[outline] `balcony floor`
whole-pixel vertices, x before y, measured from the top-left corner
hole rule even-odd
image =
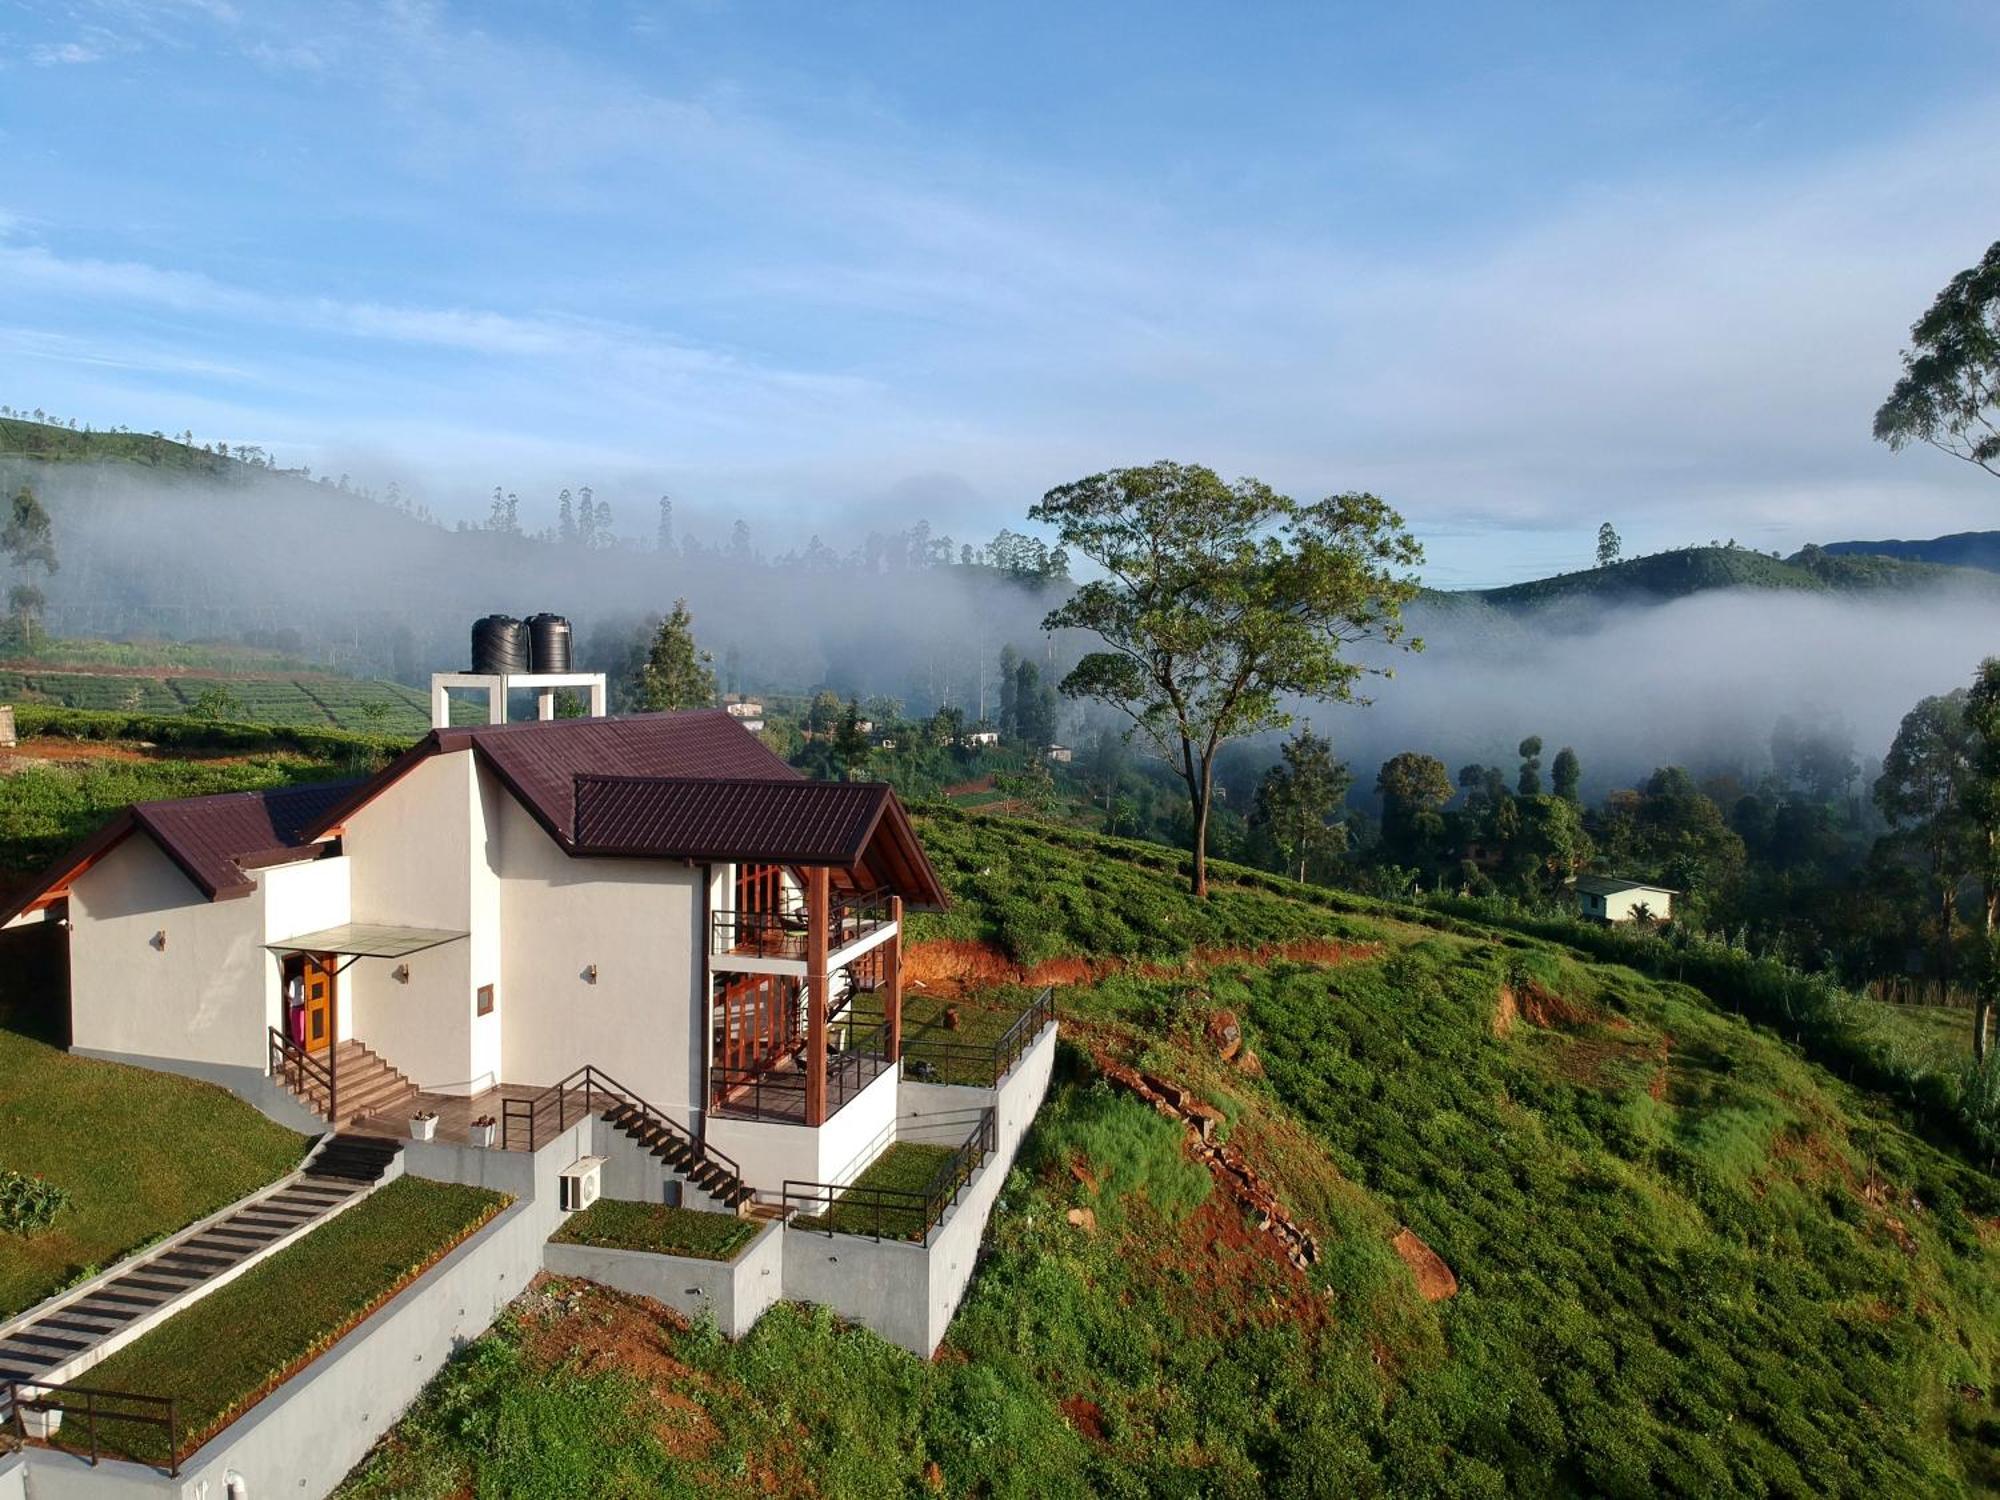
[[[787,1059],[758,1074],[754,1083],[737,1084],[727,1089],[711,1106],[710,1114],[723,1118],[803,1125],[806,1121],[804,1072]],[[827,1110],[829,1119],[883,1074],[897,1067],[885,1058],[870,1054],[844,1054],[829,1059]]]
[[[392,1113],[361,1115],[342,1127],[343,1132],[383,1139],[410,1140],[410,1116],[423,1109],[439,1115],[434,1141],[442,1144],[469,1145],[471,1120],[487,1114],[504,1123],[503,1100],[538,1100],[549,1091],[547,1085],[502,1084],[473,1096],[421,1092],[403,1097]],[[536,1141],[546,1144],[558,1131],[560,1118],[573,1125],[584,1115],[583,1091],[573,1089],[561,1110],[553,1096],[538,1106],[535,1115]],[[528,1150],[525,1122],[517,1109],[511,1146],[503,1148],[497,1133],[492,1149]]]

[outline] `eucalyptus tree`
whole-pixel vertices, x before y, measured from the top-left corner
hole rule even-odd
[[[1952,977],[1958,892],[1971,860],[1973,831],[1963,803],[1974,767],[1975,740],[1966,716],[1967,693],[1960,689],[1949,695],[1926,697],[1904,717],[1872,789],[1875,804],[1887,820],[1910,831],[1914,845],[1921,851],[1937,914],[1940,980],[1948,991]]]
[[[1954,276],[1911,330],[1911,347],[1902,354],[1904,373],[1874,417],[1873,436],[1897,451],[1918,440],[2000,478],[2000,241],[1993,243],[1978,263]]]
[[[1049,490],[1029,516],[1056,529],[1065,550],[1086,557],[1099,571],[1043,620],[1045,630],[1080,629],[1096,633],[1103,647],[1085,654],[1060,685],[1065,696],[1102,702],[1122,714],[1183,781],[1190,803],[1191,888],[1198,897],[1207,895],[1207,844],[1217,753],[1232,739],[1291,727],[1288,698],[1366,703],[1356,690],[1365,677],[1388,669],[1352,659],[1347,648],[1366,639],[1411,649],[1400,611],[1418,590],[1411,570],[1422,551],[1392,507],[1373,495],[1350,492],[1305,505],[1250,477],[1228,482],[1204,466],[1161,462],[1099,474]]]

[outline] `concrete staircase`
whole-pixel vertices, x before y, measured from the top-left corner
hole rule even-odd
[[[338,1042],[334,1062],[339,1118],[330,1122],[337,1130],[364,1116],[392,1116],[407,1112],[406,1105],[419,1092],[412,1081],[375,1052],[356,1040]],[[290,1089],[307,1107],[323,1118],[327,1115],[326,1089],[319,1080],[307,1077],[301,1086]],[[289,1086],[293,1080],[283,1079]]]
[[[738,1176],[705,1154],[688,1138],[673,1131],[638,1106],[626,1102],[607,1109],[602,1118],[642,1145],[654,1156],[708,1196],[732,1210],[740,1212],[754,1193]]]
[[[401,1148],[397,1142],[335,1135],[324,1142],[300,1172],[274,1190],[253,1198],[132,1261],[42,1313],[32,1313],[0,1328],[0,1423],[13,1415],[6,1384],[57,1384],[73,1378],[110,1353],[367,1194],[388,1175]]]

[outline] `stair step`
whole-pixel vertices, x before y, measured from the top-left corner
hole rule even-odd
[[[66,1356],[59,1352],[41,1348],[21,1347],[11,1340],[0,1344],[0,1362],[10,1367],[21,1368],[31,1372],[45,1371],[65,1361]]]

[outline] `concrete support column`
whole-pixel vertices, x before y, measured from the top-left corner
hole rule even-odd
[[[555,708],[556,690],[545,688],[537,691],[536,697],[537,719],[545,721],[555,719]]]
[[[604,674],[597,674],[589,686],[589,715],[594,718],[601,718],[607,716],[607,682]]]
[[[829,870],[824,866],[813,866],[806,869],[807,939],[808,1034],[806,1096],[806,1123],[814,1128],[823,1124],[827,1115],[827,1013],[830,895]]]
[[[448,691],[441,677],[433,676],[431,692],[431,722],[433,728],[444,728],[450,725],[450,701]]]

